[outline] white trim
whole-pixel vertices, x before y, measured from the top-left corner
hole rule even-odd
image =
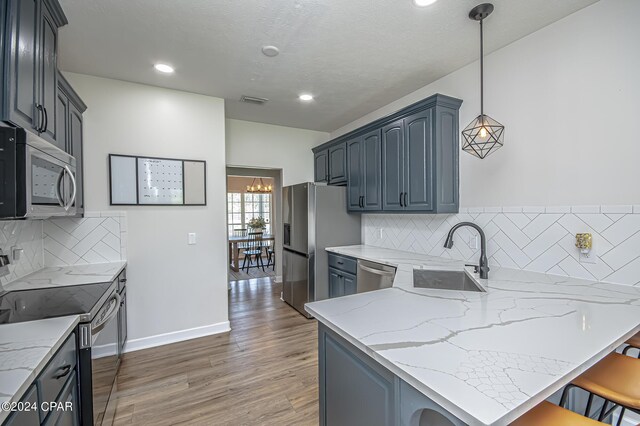
[[[130,352],[164,345],[202,337],[227,332],[231,330],[229,321],[219,323],[172,332],[146,337],[136,339],[128,340],[125,345],[124,352]]]
[[[280,275],[276,275],[278,276],[275,276],[274,281],[276,283],[282,283],[283,279],[284,278]]]

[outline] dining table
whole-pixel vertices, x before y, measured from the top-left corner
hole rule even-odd
[[[228,235],[229,253],[229,257],[232,261],[230,265],[231,269],[235,272],[239,272],[239,244],[248,242],[252,239],[247,235]],[[275,235],[271,234],[263,234],[261,239],[264,241],[275,241]]]

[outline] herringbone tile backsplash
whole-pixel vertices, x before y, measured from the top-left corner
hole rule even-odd
[[[126,260],[126,247],[127,233],[125,212],[109,211],[107,212],[87,212],[84,218],[60,218],[44,220],[28,220],[0,221],[0,249],[9,256],[13,247],[22,248],[23,252],[19,259],[9,265],[9,274],[0,278],[1,285],[23,277],[47,266],[62,266],[92,263],[103,263]]]
[[[431,215],[417,214],[363,214],[362,229],[363,244],[454,258],[477,263],[480,249],[471,249],[469,242],[477,233],[469,227],[460,228],[455,234],[453,250],[443,248],[444,241],[450,228],[458,222],[467,221],[474,222],[482,227],[487,237],[487,248],[490,264],[507,267],[573,277],[631,285],[640,285],[640,206],[622,206],[528,207],[462,208],[460,213]],[[575,246],[575,233],[592,232],[594,250],[597,257],[596,264],[579,262],[579,250]]]
[[[20,259],[16,261],[11,260],[12,264],[9,265],[9,274],[0,278],[0,284],[4,284],[18,279],[42,268],[44,264],[43,253],[43,241],[42,237],[43,221],[0,221],[0,248],[4,254],[12,255],[12,248],[15,247],[23,249]]]

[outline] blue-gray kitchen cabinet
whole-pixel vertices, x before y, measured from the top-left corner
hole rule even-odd
[[[312,149],[317,158],[326,158],[326,151],[339,144],[346,143],[347,164],[346,168],[347,200],[348,210],[354,212],[400,212],[451,213],[459,211],[459,134],[458,117],[461,100],[437,94]],[[331,167],[330,163],[316,161],[316,181],[329,180],[321,177],[324,171]]]
[[[52,143],[57,144],[57,60],[58,28],[66,24],[67,20],[57,0],[8,0],[2,4],[3,31],[2,36],[3,80],[1,110],[1,120],[33,131]]]
[[[329,148],[328,153],[328,183],[332,185],[338,185],[345,184],[347,180],[347,162],[346,143],[340,143]]]
[[[349,211],[377,211],[382,209],[381,162],[381,134],[380,130],[375,130],[362,136],[347,142],[347,157],[348,161],[347,165],[348,207]]]
[[[345,344],[343,340],[326,330],[320,323],[319,328],[320,418],[320,425],[341,426],[359,425],[378,426],[387,426],[395,425],[396,410],[395,391],[396,384],[394,377],[389,371],[360,356]]]
[[[329,156],[328,149],[327,149],[314,153],[314,182],[324,182],[328,183],[329,179],[328,168],[328,160]]]

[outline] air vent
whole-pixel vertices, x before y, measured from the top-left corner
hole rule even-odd
[[[242,102],[258,105],[262,105],[269,101],[265,98],[255,97],[243,95],[240,100]]]

